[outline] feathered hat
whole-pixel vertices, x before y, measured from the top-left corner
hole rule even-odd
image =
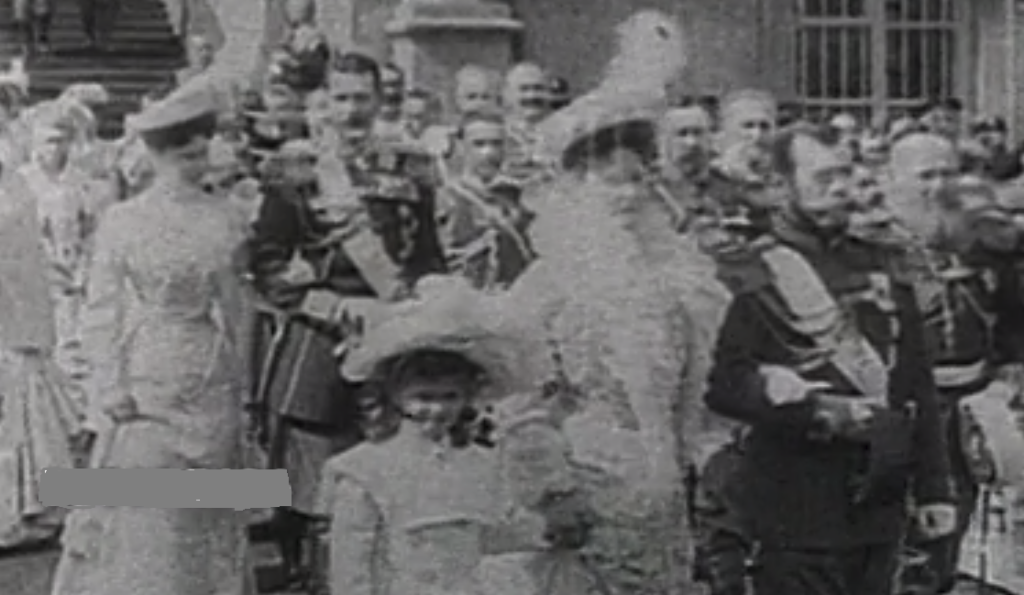
[[[582,149],[601,135],[610,132],[620,132],[624,143],[634,139],[645,144],[652,143],[655,137],[655,123],[668,105],[668,90],[688,61],[682,28],[675,19],[659,11],[646,10],[635,14],[617,28],[618,51],[608,65],[602,80],[595,89],[577,99],[540,124],[541,146],[547,157],[565,166],[570,165]]]
[[[81,103],[90,108],[109,103],[111,99],[109,92],[104,86],[98,83],[74,83],[65,89],[61,94],[59,98],[62,100],[69,100]]]

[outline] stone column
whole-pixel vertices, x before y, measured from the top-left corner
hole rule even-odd
[[[223,43],[219,49],[213,68],[220,75],[246,84],[258,67],[261,54],[261,47],[266,23],[262,5],[257,4],[251,0],[211,0],[209,4],[217,21],[217,27],[222,33]]]
[[[405,0],[396,7],[393,18],[385,28],[392,41],[392,57],[395,63],[405,71],[408,84],[440,94],[446,112],[452,109],[454,76],[459,69],[468,64],[476,64],[501,72],[508,68],[513,58],[512,51],[514,38],[522,29],[522,23],[513,18],[511,9],[506,3],[492,0]]]

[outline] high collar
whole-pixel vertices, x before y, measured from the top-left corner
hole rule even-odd
[[[503,182],[503,178],[500,174],[493,176],[490,180],[486,181],[474,172],[469,171],[465,171],[457,178],[459,183],[469,189],[483,193],[487,193]]]
[[[775,234],[782,242],[793,246],[803,252],[820,254],[835,249],[844,239],[845,235],[833,236],[826,236],[802,215],[791,207],[787,206],[776,213],[773,222],[773,227]]]

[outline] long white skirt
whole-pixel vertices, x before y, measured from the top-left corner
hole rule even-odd
[[[0,350],[0,548],[15,548],[51,538],[59,531],[65,508],[45,508],[39,503],[37,485],[41,471],[47,468],[74,468],[74,460],[70,438],[81,430],[81,413],[63,374],[48,355]]]

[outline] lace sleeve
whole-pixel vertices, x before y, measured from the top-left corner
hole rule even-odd
[[[81,328],[83,351],[89,360],[91,382],[89,401],[92,415],[96,415],[100,409],[114,405],[129,397],[129,390],[125,383],[123,346],[126,309],[126,281],[122,233],[132,225],[126,219],[122,208],[112,206],[101,219],[95,238],[94,251],[88,275],[85,303],[81,315]]]

